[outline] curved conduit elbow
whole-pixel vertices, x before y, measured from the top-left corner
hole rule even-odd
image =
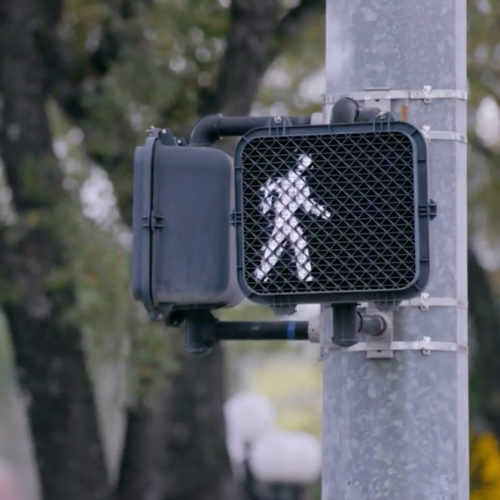
[[[310,117],[267,116],[261,117],[236,116],[226,117],[221,114],[213,114],[205,117],[198,121],[194,127],[191,134],[190,141],[190,146],[211,146],[216,141],[225,136],[239,136],[244,134],[250,130],[260,127],[288,125],[306,125],[310,124]]]

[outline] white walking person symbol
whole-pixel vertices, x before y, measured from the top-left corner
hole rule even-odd
[[[269,179],[260,189],[263,193],[263,200],[259,207],[262,214],[267,214],[272,208],[274,213],[273,229],[268,241],[262,248],[263,255],[260,265],[254,272],[254,277],[259,281],[267,282],[269,274],[280,258],[287,244],[293,248],[297,277],[304,282],[313,281],[312,269],[307,241],[304,235],[304,231],[299,220],[295,214],[300,207],[305,213],[311,214],[326,220],[332,216],[329,211],[311,199],[310,189],[302,175],[312,163],[312,159],[307,154],[301,154],[294,168],[290,169],[285,176],[274,179]]]

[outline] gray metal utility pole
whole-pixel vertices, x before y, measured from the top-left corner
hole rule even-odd
[[[331,307],[324,305],[322,311],[322,346],[324,370],[323,451],[323,500],[464,500],[469,498],[468,467],[467,304],[466,248],[466,0],[327,0],[327,27],[325,116],[338,97],[347,95],[361,101],[379,100],[379,107],[389,106],[395,116],[424,129],[428,137],[430,196],[438,204],[438,215],[431,223],[431,275],[424,296],[404,303],[394,314],[393,338],[388,340],[384,348],[363,341],[350,349],[339,349],[331,343],[332,330]]]

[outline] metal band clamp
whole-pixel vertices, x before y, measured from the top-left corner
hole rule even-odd
[[[430,297],[430,293],[422,293],[419,297],[412,299],[402,301],[398,304],[398,308],[403,307],[417,307],[423,311],[427,310],[431,307],[454,307],[463,309],[467,309],[468,305],[467,301],[449,297]]]
[[[347,96],[355,100],[360,101],[387,100],[422,100],[425,104],[429,104],[435,99],[444,99],[467,100],[468,95],[466,90],[450,89],[434,89],[429,85],[424,85],[422,89],[397,90],[374,88],[367,88],[363,91],[352,92],[348,94],[328,94],[323,96],[323,100],[324,104],[334,104],[339,98]]]
[[[449,297],[431,297],[429,293],[423,292],[418,297],[411,299],[403,300],[395,304],[394,309],[398,309],[404,307],[418,307],[421,311],[426,311],[433,307],[453,307],[461,309],[468,309],[468,302],[465,300]],[[369,302],[360,302],[357,307],[365,309],[369,307]]]
[[[430,337],[425,336],[421,340],[413,341],[390,341],[392,342],[381,341],[361,342],[345,349],[348,351],[368,352],[373,351],[420,351],[424,355],[430,355],[432,351],[453,352],[467,354],[468,350],[466,345],[442,341],[432,341]]]
[[[468,304],[466,300],[462,300],[451,297],[432,297],[427,293],[421,293],[416,299],[403,300],[398,304],[398,308],[401,307],[417,307],[423,311],[427,311],[431,307],[455,307],[459,309],[468,309]]]
[[[454,352],[467,355],[468,349],[466,345],[452,342],[440,341],[432,341],[431,337],[425,336],[421,340],[411,341],[390,341],[386,340],[363,342],[358,343],[350,347],[341,349],[337,348],[329,348],[322,352],[322,358],[328,352],[334,351],[339,352],[366,352],[367,359],[393,359],[395,351],[420,351],[423,356],[428,356],[433,352]]]

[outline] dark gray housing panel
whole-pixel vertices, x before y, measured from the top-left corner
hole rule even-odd
[[[184,304],[212,303],[223,300],[229,281],[229,246],[231,174],[232,167],[228,156],[218,150],[207,148],[174,147],[158,145],[155,151],[155,163],[153,201],[154,213],[162,216],[162,229],[153,233],[153,261],[154,299],[156,303],[170,302]]]
[[[237,283],[235,257],[234,230],[230,223],[233,199],[233,170],[231,158],[215,148],[175,146],[162,137],[162,131],[157,131],[146,140],[144,147],[137,147],[134,164],[134,181],[132,291],[135,298],[141,301],[152,314],[167,313],[173,309],[186,309],[197,307],[210,309],[240,302],[242,295]]]
[[[148,310],[153,310],[150,273],[151,257],[150,219],[151,207],[152,157],[156,139],[148,136],[144,147],[137,147],[135,151],[134,164],[133,207],[133,240],[132,263],[132,292],[135,299],[142,301]]]
[[[141,241],[141,232],[140,222],[142,210],[142,185],[143,151],[144,147],[137,147],[135,151],[134,160],[134,187],[133,197],[134,201],[133,206],[133,234],[132,287],[132,292],[135,299],[141,299],[144,294],[141,285],[142,251],[143,253],[144,242]]]

